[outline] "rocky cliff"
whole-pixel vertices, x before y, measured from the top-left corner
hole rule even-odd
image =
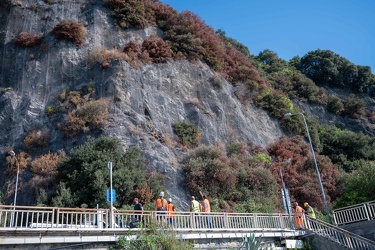
[[[102,0],[52,0],[46,1],[24,0],[3,1],[0,5],[1,48],[0,53],[0,125],[0,150],[3,156],[7,146],[16,150],[22,147],[22,141],[31,129],[49,128],[52,137],[44,152],[53,152],[62,149],[68,150],[83,141],[64,138],[54,122],[49,119],[45,112],[46,107],[55,103],[60,93],[67,88],[78,89],[88,84],[94,84],[97,98],[109,98],[112,118],[103,133],[121,138],[125,150],[131,146],[137,146],[141,148],[150,168],[167,175],[167,193],[173,198],[177,198],[179,207],[186,207],[188,195],[183,188],[183,179],[177,163],[184,157],[185,152],[178,147],[177,143],[167,146],[159,140],[163,134],[173,137],[172,122],[186,119],[197,124],[201,132],[201,143],[209,145],[218,142],[225,143],[239,139],[265,147],[283,135],[277,122],[270,118],[266,112],[251,105],[244,106],[236,99],[234,86],[220,78],[221,85],[215,84],[211,79],[220,77],[206,65],[200,62],[192,63],[185,60],[156,64],[145,64],[135,69],[124,61],[116,60],[105,70],[96,65],[88,65],[88,58],[91,51],[102,48],[108,49],[121,48],[130,41],[143,40],[153,34],[161,34],[157,28],[151,27],[141,30],[124,30],[116,28],[109,9],[104,6]],[[85,25],[87,33],[83,46],[78,47],[72,43],[56,40],[51,34],[51,29],[62,20],[76,21]],[[15,37],[22,32],[32,32],[43,36],[42,45],[30,48],[23,48],[15,45]],[[26,203],[27,198],[21,194],[19,204]],[[4,163],[5,159],[2,155],[0,160]],[[1,177],[3,187],[6,181]]]

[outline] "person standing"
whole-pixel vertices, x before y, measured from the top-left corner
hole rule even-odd
[[[165,217],[165,214],[167,210],[167,202],[164,198],[164,192],[160,192],[159,197],[155,202],[155,205],[154,210],[158,211],[157,212],[157,217],[156,215],[157,220],[159,220],[163,217]]]
[[[195,227],[198,228],[199,228],[199,214],[197,214],[201,211],[201,207],[200,204],[196,199],[195,201],[195,196],[192,196],[191,199],[192,199],[190,207],[190,211],[193,212],[192,215],[192,216],[196,218],[192,221],[195,222]]]
[[[143,207],[141,203],[139,203],[139,199],[138,198],[134,198],[133,202],[134,204],[134,210],[138,212],[135,213],[139,213],[142,215],[136,215],[135,218],[137,221],[142,221]]]
[[[172,227],[173,225],[174,214],[175,208],[173,202],[172,204],[172,200],[170,197],[168,200],[167,210],[168,210],[169,223]]]
[[[295,219],[297,226],[298,229],[303,229],[303,215],[305,211],[302,207],[299,206],[297,202],[295,202],[293,203],[293,207],[295,210]]]
[[[315,219],[316,217],[314,210],[306,201],[304,204],[305,212],[307,215]]]
[[[211,212],[210,208],[210,204],[209,200],[208,200],[206,195],[204,195],[202,196],[203,200],[201,204],[202,212],[206,213],[206,219],[207,227],[210,228],[212,227],[210,217],[210,212]]]

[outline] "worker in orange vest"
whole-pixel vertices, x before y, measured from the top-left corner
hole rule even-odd
[[[206,195],[204,195],[202,196],[203,200],[201,204],[201,208],[202,212],[206,213],[206,219],[207,227],[210,228],[212,227],[210,218],[210,214],[209,214],[211,211],[210,207],[210,203],[209,200],[208,200]]]
[[[164,199],[164,192],[160,192],[159,197],[156,201],[155,204],[155,208],[154,208],[157,212],[157,217],[156,215],[157,220],[158,220],[165,216],[167,211],[167,204],[168,206],[166,199]]]
[[[305,211],[302,207],[299,206],[297,202],[295,202],[293,203],[293,207],[295,210],[295,218],[298,230],[299,229],[303,229],[303,215]]]
[[[169,223],[172,227],[173,225],[174,214],[175,208],[173,202],[172,204],[172,199],[170,198],[169,197],[168,202],[167,208],[169,219]]]

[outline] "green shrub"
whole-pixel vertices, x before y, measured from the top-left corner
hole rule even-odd
[[[327,107],[328,111],[333,112],[331,113],[337,114],[341,113],[343,111],[344,105],[340,98],[339,98],[335,96],[330,96],[328,99]]]
[[[362,117],[367,113],[365,112],[366,104],[365,100],[355,96],[354,94],[350,94],[347,100],[345,101],[344,106],[344,113],[351,116],[355,118],[360,117]]]
[[[269,111],[272,116],[279,118],[283,117],[288,112],[293,109],[293,104],[289,98],[282,93],[275,91],[270,90],[272,91],[267,91],[265,94],[261,95],[257,101],[257,105],[262,108]]]
[[[157,228],[156,223],[152,222],[147,229],[142,229],[136,233],[136,238],[135,240],[128,240],[123,236],[119,237],[119,239],[115,245],[121,249],[132,250],[190,250],[194,249],[191,243],[182,239],[178,239],[176,234],[172,231],[166,228]],[[130,236],[134,236],[135,233],[131,233]]]
[[[106,0],[105,3],[108,7],[114,10],[114,14],[118,20],[118,25],[123,28],[135,28],[142,29],[148,26],[149,22],[147,18],[147,13],[146,9],[147,9],[146,1],[132,0],[125,1],[113,0]]]
[[[58,112],[58,108],[52,105],[46,107],[45,111],[47,115],[51,116],[57,113]]]
[[[179,121],[174,123],[173,122],[172,126],[175,132],[179,138],[181,143],[186,146],[197,146],[200,140],[200,132],[196,125],[188,121]]]

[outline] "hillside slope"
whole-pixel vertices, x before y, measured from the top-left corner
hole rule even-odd
[[[150,169],[167,174],[167,195],[177,199],[179,208],[186,208],[189,195],[185,191],[181,170],[175,167],[185,154],[174,139],[172,145],[167,145],[160,140],[164,136],[174,137],[172,126],[174,122],[186,119],[196,124],[201,132],[201,143],[209,145],[219,142],[224,143],[240,139],[246,142],[251,142],[264,148],[282,136],[278,122],[270,118],[266,112],[251,105],[243,106],[234,95],[235,88],[221,77],[219,86],[211,80],[218,75],[207,66],[201,62],[191,63],[185,60],[156,64],[149,64],[134,68],[124,61],[116,60],[106,70],[97,65],[90,65],[88,59],[90,54],[97,49],[123,48],[130,41],[142,41],[153,34],[160,34],[156,28],[148,28],[140,30],[122,30],[116,29],[109,9],[104,6],[102,0],[46,1],[23,0],[2,2],[0,24],[3,29],[1,42],[0,109],[0,142],[1,162],[5,161],[4,153],[8,147],[16,151],[27,150],[22,142],[30,131],[47,128],[51,136],[48,146],[28,152],[34,156],[63,149],[67,152],[73,147],[84,142],[87,137],[65,138],[58,125],[62,121],[51,119],[44,110],[51,105],[58,105],[58,97],[65,89],[78,90],[94,83],[96,98],[109,98],[111,119],[109,126],[103,130],[103,134],[116,136],[122,140],[124,150],[132,146],[140,146]],[[87,32],[84,43],[79,47],[69,42],[55,39],[51,33],[52,28],[62,20],[76,21],[85,25]],[[26,48],[19,47],[15,43],[16,36],[22,32],[31,32],[43,35],[42,43],[36,47]],[[33,203],[34,196],[28,193],[22,181],[31,177],[21,176],[18,204],[28,205]],[[5,169],[2,169],[1,187],[5,194],[12,193],[13,179],[5,180]]]

